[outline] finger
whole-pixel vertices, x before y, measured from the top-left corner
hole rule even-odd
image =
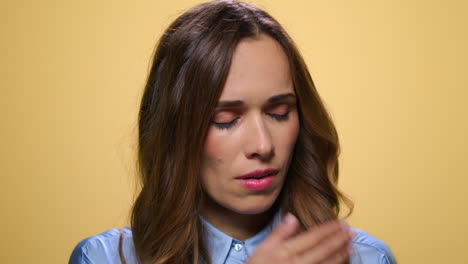
[[[324,261],[334,253],[338,251],[342,248],[347,246],[351,242],[352,232],[348,230],[341,230],[335,233],[331,236],[329,236],[324,239],[312,250],[310,250],[301,255],[300,258],[305,263],[316,263]]]
[[[340,222],[334,221],[319,226],[304,233],[299,235],[288,241],[284,244],[284,248],[292,255],[297,255],[301,254],[306,251],[315,247],[323,240],[330,236],[334,235],[342,230]]]
[[[348,246],[344,246],[346,247],[343,247],[339,250],[335,252],[329,257],[325,260],[320,263],[321,264],[342,264],[351,254],[350,250],[349,250]]]
[[[274,230],[270,233],[270,234],[261,245],[262,248],[276,247],[279,243],[291,237],[297,233],[299,229],[299,223],[295,216],[290,213],[287,213],[280,225]]]

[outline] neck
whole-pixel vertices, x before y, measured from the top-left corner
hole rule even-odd
[[[275,206],[274,206],[265,212],[258,214],[241,214],[228,209],[221,206],[207,197],[203,207],[202,206],[201,214],[208,222],[227,235],[241,241],[243,241],[255,235],[269,223],[275,212]]]

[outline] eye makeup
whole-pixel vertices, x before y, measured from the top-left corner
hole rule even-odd
[[[238,119],[241,114],[236,111],[228,110],[223,110],[216,113],[215,114],[213,119],[212,122],[217,128],[223,129],[227,129],[234,126],[237,122]]]
[[[279,115],[281,114],[269,114],[269,116],[278,121],[285,121],[289,120],[289,115],[290,111],[286,112],[288,113],[283,114]]]
[[[232,127],[237,123],[238,119],[237,117],[236,119],[235,119],[230,122],[225,122],[221,123],[213,121],[212,122],[213,125],[219,129],[228,129]]]
[[[217,109],[212,120],[212,124],[219,129],[228,129],[234,127],[237,123],[240,118],[247,110],[246,106],[244,102],[239,100],[234,101],[222,101],[217,105]],[[264,105],[262,111],[274,120],[281,122],[289,120],[289,115],[292,110],[296,108],[296,98],[294,94],[290,93],[288,94],[283,94],[270,97]]]
[[[216,115],[216,117],[212,120],[212,124],[216,127],[220,129],[228,129],[236,125],[240,117],[239,115],[235,115],[231,113],[227,112],[221,112]],[[291,110],[288,106],[281,106],[280,110],[270,111],[266,113],[266,114],[274,120],[281,122],[289,120],[289,114]]]

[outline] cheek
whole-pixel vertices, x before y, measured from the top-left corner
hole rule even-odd
[[[279,135],[279,139],[282,145],[283,149],[287,150],[288,153],[290,153],[294,147],[299,133],[299,121],[297,115],[295,115],[291,118],[290,122],[287,127],[285,127],[283,132]]]
[[[209,166],[209,165],[218,163],[222,161],[223,145],[222,146],[223,137],[218,135],[217,134],[212,127],[209,131],[205,142],[203,159],[202,164],[205,166]]]
[[[226,170],[226,164],[230,164],[229,163],[230,158],[228,154],[232,149],[229,145],[226,136],[221,133],[214,128],[210,128],[205,143],[203,153],[201,168],[201,174],[203,182],[219,179],[217,176],[223,171]]]
[[[293,122],[287,134],[287,141],[288,141],[290,145],[294,145],[297,139],[299,132],[299,121],[297,116],[296,114],[295,122]]]

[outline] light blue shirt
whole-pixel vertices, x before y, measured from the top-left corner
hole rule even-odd
[[[278,212],[273,219],[267,226],[254,236],[244,241],[239,241],[223,233],[200,216],[201,221],[204,225],[206,231],[205,235],[206,237],[205,242],[213,264],[241,264],[246,262],[248,258],[252,255],[255,249],[281,221],[282,215]],[[84,239],[74,249],[69,262],[71,264],[82,264],[121,263],[118,251],[119,240],[120,234],[119,229],[111,229],[103,233]],[[351,264],[393,264],[397,263],[389,247],[383,242],[361,230],[353,228],[357,235],[353,238],[352,245],[354,253],[351,257]],[[137,264],[131,229],[128,226],[123,229],[123,253],[128,264]]]

